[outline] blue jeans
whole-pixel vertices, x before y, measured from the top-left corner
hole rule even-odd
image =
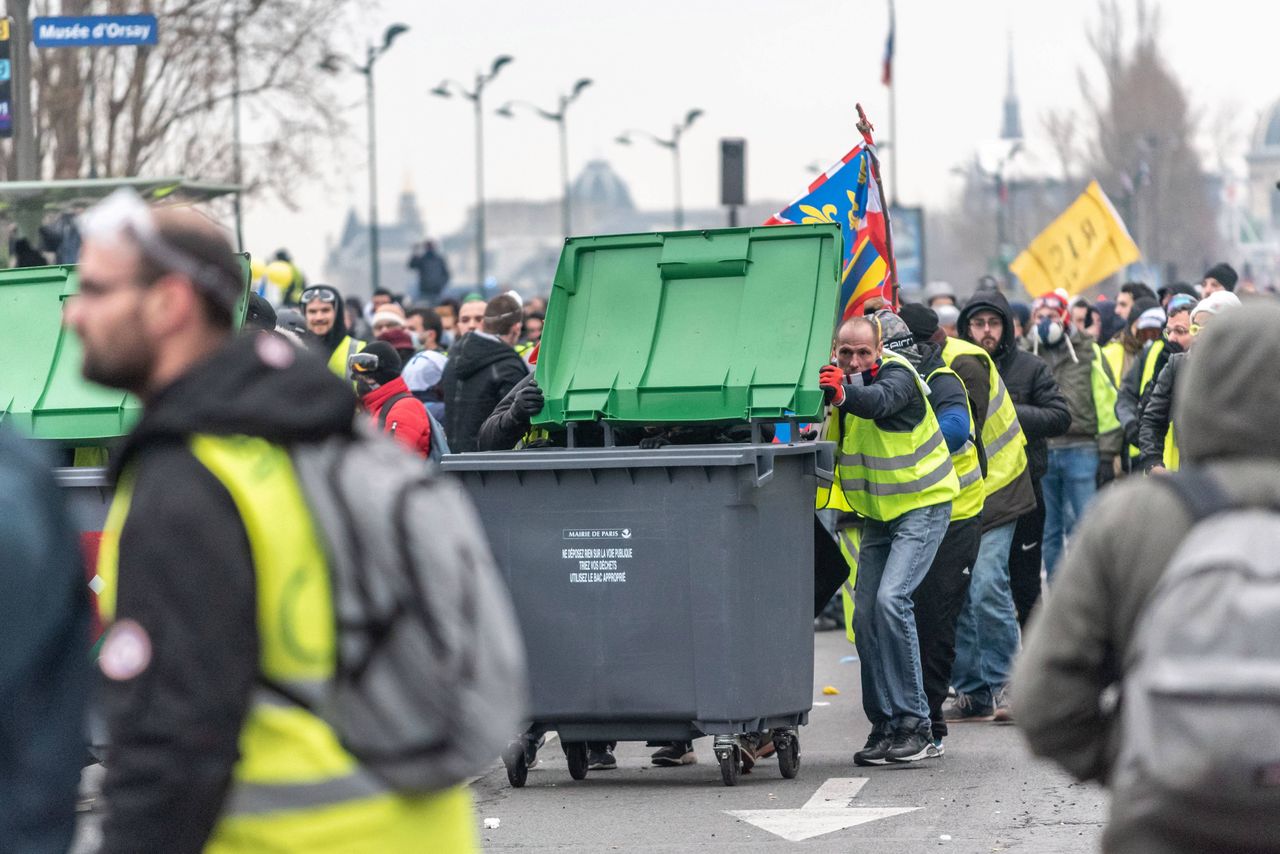
[[[993,693],[1004,687],[1009,680],[1019,641],[1019,628],[1008,576],[1009,553],[1016,526],[1015,521],[984,533],[973,568],[966,603],[961,612],[956,631],[956,655],[952,670],[952,684],[958,692],[972,695],[979,704],[986,705],[991,703]]]
[[[1096,481],[1099,458],[1095,445],[1063,448],[1050,448],[1048,454],[1048,468],[1042,482],[1045,511],[1045,525],[1042,545],[1047,578],[1051,580],[1067,541],[1074,529],[1075,524],[1096,492]]]
[[[864,712],[873,725],[889,724],[895,729],[921,729],[929,726],[929,706],[924,692],[912,594],[927,574],[946,531],[951,515],[950,502],[912,510],[887,523],[867,519],[863,530],[855,594],[854,626],[861,671]]]

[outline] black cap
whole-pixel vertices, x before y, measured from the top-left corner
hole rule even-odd
[[[384,341],[374,341],[366,346],[362,353],[378,356],[378,368],[370,374],[374,381],[381,385],[388,383],[400,376],[402,368],[402,362],[400,356],[390,344]]]
[[[268,301],[257,293],[250,293],[244,325],[245,330],[257,330],[272,331],[277,327],[277,315],[274,309]]]
[[[908,327],[917,342],[923,342],[931,340],[938,330],[939,326],[938,315],[930,308],[920,303],[907,303],[900,308],[899,315]]]
[[[1203,278],[1213,278],[1221,284],[1229,291],[1234,291],[1238,279],[1238,275],[1232,267],[1225,263],[1218,263],[1212,267],[1205,273]]]
[[[1128,317],[1128,325],[1132,326],[1138,319],[1142,313],[1152,308],[1160,307],[1160,303],[1154,299],[1144,297],[1134,301]]]

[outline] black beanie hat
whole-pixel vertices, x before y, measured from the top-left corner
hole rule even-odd
[[[1127,324],[1129,326],[1134,325],[1142,313],[1152,308],[1160,307],[1160,303],[1154,299],[1143,297],[1134,301],[1129,313]]]
[[[929,341],[936,333],[939,327],[938,315],[931,309],[923,304],[915,303],[907,303],[902,306],[899,312],[900,317],[905,323],[918,343]]]
[[[378,358],[378,369],[371,373],[371,377],[380,385],[390,382],[400,376],[402,368],[402,362],[396,350],[388,343],[384,341],[375,341],[364,347],[363,354],[376,355]]]
[[[1234,291],[1238,279],[1238,275],[1232,267],[1225,263],[1218,263],[1212,267],[1205,273],[1203,278],[1213,278],[1223,285],[1227,291]]]

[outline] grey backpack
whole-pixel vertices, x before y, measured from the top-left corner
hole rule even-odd
[[[305,704],[332,725],[345,748],[396,791],[424,793],[457,784],[487,769],[522,725],[527,696],[523,648],[512,604],[470,500],[459,484],[362,423],[355,439],[345,437],[293,446],[291,455],[301,488],[326,543],[337,626],[337,669],[328,696],[316,704]]]
[[[1113,781],[1113,819],[1249,848],[1261,840],[1280,841],[1280,510],[1269,507],[1248,507],[1232,502],[1206,472],[1190,469],[1164,479],[1179,495],[1195,521],[1153,592],[1138,623],[1123,683],[1121,745]]]

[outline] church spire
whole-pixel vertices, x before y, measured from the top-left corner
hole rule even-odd
[[[1023,136],[1020,115],[1020,107],[1015,88],[1013,48],[1012,35],[1010,31],[1008,38],[1007,90],[1003,105],[1003,117],[1001,133],[1001,138],[1007,140],[1020,140]]]

